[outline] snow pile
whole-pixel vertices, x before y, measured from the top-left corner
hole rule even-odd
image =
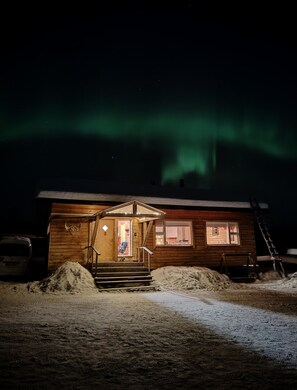
[[[182,267],[166,266],[168,267],[159,268],[151,272],[154,282],[161,289],[192,290],[192,289],[219,290],[226,289],[230,287],[234,288],[236,285],[228,277],[208,268],[200,267]]]
[[[260,274],[260,281],[257,281],[257,283],[265,282],[274,282],[281,287],[282,286],[292,288],[297,288],[297,272],[294,273],[290,275],[288,275],[288,278],[284,279],[281,277],[277,271],[271,270]]]
[[[95,290],[96,288],[94,280],[90,272],[78,263],[68,261],[61,266],[50,276],[40,281],[29,283],[28,287],[28,291],[36,293],[37,292],[54,293],[59,292],[59,293],[63,292],[72,293],[87,292],[91,290]]]
[[[262,282],[273,281],[280,280],[281,278],[280,274],[276,271],[274,270],[270,270],[262,273],[260,273],[260,281]]]
[[[285,286],[285,287],[296,288],[297,288],[297,272],[296,272],[291,275],[290,275],[288,279],[282,281]]]
[[[292,294],[295,289],[297,290],[297,272],[294,273],[290,275],[289,274],[287,278],[283,278],[275,271],[268,271],[260,274],[260,280],[256,281],[256,284],[257,288],[269,289],[281,291],[286,292],[292,292]]]
[[[290,255],[297,255],[297,248],[291,248],[287,250],[287,254]]]

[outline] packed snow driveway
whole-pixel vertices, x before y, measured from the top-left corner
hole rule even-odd
[[[249,350],[256,351],[266,357],[297,367],[297,336],[295,331],[297,324],[296,316],[287,315],[280,313],[275,313],[270,311],[227,302],[222,302],[215,299],[202,299],[177,292],[167,292],[169,293],[157,294],[148,296],[152,301],[160,304],[180,314],[184,317],[198,324],[206,327],[224,338],[234,342]]]
[[[96,291],[71,295],[67,294],[37,294],[25,292],[17,288],[14,293],[3,294],[0,305],[1,309],[0,335],[1,389],[21,388],[42,389],[87,389],[91,388],[110,389],[259,389],[292,388],[297,384],[296,357],[296,296],[287,296],[265,290],[253,291],[235,290],[227,293],[204,291],[187,293],[177,292],[127,293],[100,293]],[[254,306],[256,301],[267,305],[280,295],[279,303],[266,309]],[[238,301],[234,302],[227,296],[236,296]],[[283,302],[286,302],[286,309],[283,313]]]

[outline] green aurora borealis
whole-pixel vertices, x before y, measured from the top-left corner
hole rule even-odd
[[[286,225],[294,226],[297,218],[296,189],[297,156],[296,75],[297,63],[295,10],[272,5],[242,6],[222,4],[210,5],[184,1],[171,3],[161,2],[129,6],[125,1],[121,5],[101,4],[85,9],[81,6],[40,8],[25,3],[4,8],[0,28],[2,40],[0,70],[0,138],[1,200],[0,221],[5,232],[8,222],[14,232],[13,215],[17,221],[21,215],[32,212],[32,200],[41,186],[64,186],[73,181],[76,192],[94,183],[94,191],[104,191],[104,183],[114,184],[123,192],[186,197],[195,196],[225,196],[233,200],[246,200],[251,195],[269,203],[283,230]],[[291,231],[292,242],[297,245],[293,227]]]
[[[216,171],[217,157],[217,144],[224,144],[234,148],[241,147],[273,158],[296,161],[297,132],[294,131],[292,123],[284,125],[292,127],[285,129],[278,118],[252,120],[247,117],[235,120],[231,115],[218,119],[215,113],[197,112],[188,113],[175,111],[171,113],[153,113],[131,114],[124,112],[108,110],[102,112],[98,108],[98,113],[65,115],[43,113],[42,117],[24,118],[21,122],[3,126],[1,136],[2,142],[26,139],[59,137],[76,135],[85,138],[91,137],[100,140],[123,142],[132,142],[138,145],[139,151],[147,149],[152,151],[158,148],[158,141],[169,146],[171,153],[163,156],[163,165],[161,175],[163,183],[178,181],[190,173],[200,176],[206,176]],[[132,158],[131,164],[135,163]]]

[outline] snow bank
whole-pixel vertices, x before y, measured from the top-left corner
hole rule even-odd
[[[297,272],[294,273],[290,275],[288,275],[288,277],[284,279],[280,276],[278,272],[271,270],[260,274],[260,281],[257,281],[258,284],[264,282],[264,283],[269,282],[276,282],[276,285],[285,287],[293,288],[297,288]]]
[[[222,290],[230,287],[235,288],[236,284],[233,283],[228,277],[208,268],[200,267],[182,267],[168,266],[166,267],[159,268],[151,272],[155,284],[161,289],[191,290],[193,289],[216,290]]]
[[[210,269],[203,267],[185,267],[167,266],[155,270],[151,272],[153,279],[153,284],[156,290],[177,290],[182,291],[193,290],[220,291],[218,290],[253,288],[268,289],[293,292],[297,292],[297,272],[288,276],[286,279],[282,279],[277,272],[272,270],[261,274],[261,279],[252,284],[247,285],[244,283],[240,284],[232,282],[227,276]],[[84,293],[97,293],[98,291],[91,273],[77,262],[72,262],[68,261],[61,266],[50,276],[40,281],[36,281],[29,283],[17,283],[0,281],[0,296],[13,294],[13,296],[22,295],[29,293],[67,294]]]
[[[271,270],[261,273],[260,274],[260,280],[261,281],[257,280],[258,283],[261,282],[276,281],[281,279],[281,277],[279,273],[277,271],[273,270]]]
[[[278,272],[271,270],[260,274],[261,279],[256,281],[255,286],[255,287],[263,289],[268,289],[281,291],[295,293],[297,289],[297,272],[291,274],[286,278],[282,278],[278,273]]]
[[[283,280],[282,279],[282,283],[285,287],[296,288],[297,288],[297,272],[294,273],[287,278],[289,279]]]
[[[287,250],[287,254],[290,255],[297,255],[297,248],[291,248]]]
[[[90,272],[78,263],[68,261],[60,267],[49,277],[37,282],[37,281],[28,284],[28,291],[36,293],[40,292],[47,293],[59,293],[63,292],[68,293],[74,293],[87,292],[91,290],[97,290],[94,280]]]

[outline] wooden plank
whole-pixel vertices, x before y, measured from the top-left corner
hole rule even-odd
[[[153,221],[149,221],[149,223],[145,230],[143,237],[142,245],[140,246],[145,246],[146,244],[147,239],[151,231],[153,225]]]

